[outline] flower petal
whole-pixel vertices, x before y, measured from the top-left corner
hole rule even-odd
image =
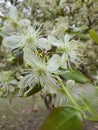
[[[70,41],[71,36],[67,34],[64,36],[64,40],[65,44],[69,45],[68,44],[70,43],[69,39]]]
[[[50,35],[48,37],[48,42],[52,45],[58,47],[60,47],[62,44],[62,42],[58,40],[54,37]]]
[[[12,50],[18,48],[22,46],[22,43],[20,42],[21,36],[17,36],[13,35],[9,37],[4,37],[3,41],[3,45],[6,47],[11,49]]]
[[[18,16],[17,12],[17,8],[15,6],[11,6],[9,12],[9,17],[14,20],[18,19],[17,18],[17,14]]]
[[[60,58],[60,56],[56,54],[54,54],[50,59],[47,64],[48,64],[47,67],[48,70],[52,72],[56,72],[57,70],[60,66],[59,62]]]
[[[61,59],[60,60],[60,68],[61,66],[64,70],[65,69],[67,68],[67,64],[65,56],[62,55]]]
[[[38,39],[36,43],[37,43],[37,46],[41,48],[46,50],[50,50],[51,48],[51,46],[46,38],[41,38],[39,39]]]
[[[32,66],[33,67],[37,65],[38,63],[39,65],[39,57],[33,53],[30,49],[26,48],[24,48],[24,59],[28,65]]]
[[[27,27],[31,25],[31,21],[28,19],[23,19],[18,22],[21,27]]]

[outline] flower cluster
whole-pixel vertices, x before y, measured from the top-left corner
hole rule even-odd
[[[59,38],[55,36],[51,35],[47,36],[48,35],[44,35],[43,30],[41,30],[41,26],[37,28],[36,26],[32,25],[31,21],[28,19],[24,19],[20,20],[18,16],[18,12],[16,7],[15,6],[11,6],[9,12],[7,20],[6,20],[4,25],[1,29],[0,35],[4,38],[2,44],[6,47],[10,49],[11,51],[16,50],[22,50],[24,64],[26,68],[26,72],[25,76],[23,76],[18,85],[20,89],[20,91],[26,91],[29,87],[33,88],[37,85],[35,84],[40,84],[43,90],[51,93],[62,94],[61,87],[59,80],[60,69],[64,69],[65,70],[67,69],[73,64],[77,66],[81,61],[81,56],[82,48],[81,50],[82,45],[79,41],[73,40],[73,37],[67,33],[63,38]]]

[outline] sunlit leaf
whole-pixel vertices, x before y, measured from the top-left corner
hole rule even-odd
[[[98,44],[98,34],[92,29],[90,30],[89,31],[90,36],[94,42]]]
[[[78,112],[75,108],[69,107],[59,107],[55,109],[54,109],[46,119],[43,124],[40,130],[74,130],[72,129],[77,130],[82,130],[83,125],[82,122],[82,117],[80,113],[81,112]]]
[[[67,70],[60,73],[61,78],[62,77],[66,79],[66,80],[70,80],[70,79],[75,81],[79,83],[84,83],[88,81],[88,78],[79,71],[77,70]]]
[[[87,34],[79,33],[77,35],[80,39],[81,40],[85,41],[89,40],[89,36]]]

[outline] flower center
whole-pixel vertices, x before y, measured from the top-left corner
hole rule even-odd
[[[45,75],[46,74],[44,69],[42,68],[41,67],[38,71],[38,75],[41,76]]]
[[[27,37],[26,41],[28,41],[26,42],[30,44],[33,43],[34,45],[35,38],[31,37]]]
[[[64,50],[67,54],[67,52],[71,51],[71,50],[70,46],[65,45],[64,48]]]

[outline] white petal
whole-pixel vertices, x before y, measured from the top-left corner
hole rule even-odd
[[[64,59],[68,60],[68,54],[67,54],[64,52],[62,56],[63,58]]]
[[[65,44],[69,45],[67,44],[71,43],[69,41],[71,37],[71,36],[67,34],[64,36],[64,40]]]
[[[18,22],[21,27],[27,27],[31,25],[31,21],[28,19],[23,19]]]
[[[66,69],[67,68],[67,64],[66,60],[64,56],[62,56],[60,60],[60,67],[63,67],[61,68]]]
[[[4,37],[7,36],[9,36],[9,34],[12,34],[10,33],[15,32],[15,29],[12,24],[11,20],[8,19],[4,22],[6,23],[1,29],[0,35]]]
[[[47,67],[48,70],[52,72],[56,72],[60,65],[59,63],[60,57],[59,55],[55,54],[50,58],[50,59],[47,64],[48,64]]]
[[[26,48],[24,48],[24,59],[28,65],[32,66],[32,67],[38,64],[39,64],[39,57],[34,54],[30,49]]]
[[[41,38],[37,40],[37,46],[41,48],[46,50],[50,50],[51,49],[51,45],[49,44],[47,39],[45,38]]]
[[[52,45],[58,47],[60,47],[62,44],[62,42],[58,40],[54,37],[50,35],[48,37],[48,42]]]
[[[4,37],[3,42],[3,44],[4,46],[13,50],[14,49],[22,46],[22,43],[20,43],[20,38],[22,37],[18,36],[12,35],[14,36],[8,37]]]
[[[9,16],[11,19],[16,20],[17,18],[17,8],[15,6],[11,6],[9,12]]]

